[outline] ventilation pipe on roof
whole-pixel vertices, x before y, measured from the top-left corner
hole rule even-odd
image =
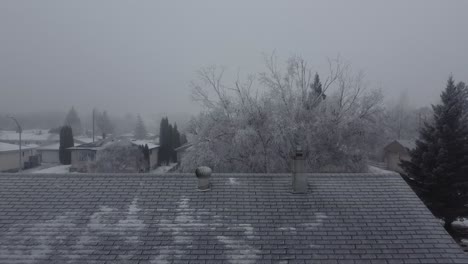
[[[306,193],[308,188],[308,181],[307,176],[305,172],[305,156],[301,147],[297,147],[296,150],[295,154],[293,155],[292,174],[292,181],[293,193],[302,194],[302,193]]]
[[[201,191],[209,191],[210,189],[210,179],[212,171],[209,167],[203,166],[199,167],[195,170],[196,177],[198,178],[198,190]]]

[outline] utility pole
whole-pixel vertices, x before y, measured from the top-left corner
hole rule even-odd
[[[10,116],[7,117],[11,119],[16,123],[17,127],[17,128],[19,135],[19,171],[23,170],[22,169],[22,128],[19,123],[14,117]]]
[[[92,115],[92,140],[94,143],[95,139],[95,108],[93,108]]]

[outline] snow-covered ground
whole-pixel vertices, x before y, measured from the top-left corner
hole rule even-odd
[[[150,173],[165,173],[169,171],[171,169],[177,165],[177,163],[171,163],[170,165],[164,166],[160,166],[155,169],[150,171]]]
[[[69,169],[71,165],[58,165],[60,166],[56,166],[43,169],[33,171],[32,173],[42,173],[53,174],[57,174],[70,173],[69,170]]]
[[[454,221],[452,224],[453,227],[456,228],[462,228],[467,229],[468,227],[468,220],[467,218],[463,218],[460,220]]]
[[[368,171],[372,173],[391,173],[392,171],[387,170],[380,168],[374,166],[368,165]]]

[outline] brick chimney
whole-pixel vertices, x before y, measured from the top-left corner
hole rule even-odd
[[[294,156],[293,154],[292,175],[292,181],[293,193],[302,194],[307,192],[308,186],[308,179],[306,174],[305,173],[305,156],[301,147],[299,145],[296,149]]]
[[[199,166],[195,171],[196,176],[198,179],[198,190],[201,191],[209,191],[210,189],[210,179],[212,171],[209,167],[205,166]]]

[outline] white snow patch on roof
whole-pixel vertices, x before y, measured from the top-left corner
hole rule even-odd
[[[139,145],[148,145],[148,148],[151,149],[158,148],[159,146],[160,145],[153,143],[155,142],[144,140],[134,140],[130,141],[134,144]]]
[[[58,216],[53,219],[33,224],[16,224],[10,228],[3,238],[5,243],[0,246],[0,255],[5,256],[14,256],[15,259],[21,260],[21,263],[36,263],[45,258],[52,253],[53,248],[51,246],[54,241],[66,239],[66,232],[63,231],[74,229],[75,225],[73,221],[75,214],[68,212],[63,215]]]
[[[251,264],[255,263],[258,258],[261,251],[249,245],[243,240],[239,240],[231,238],[224,236],[217,236],[217,240],[225,244],[228,261],[233,264]]]
[[[239,185],[240,183],[236,180],[238,179],[234,178],[230,177],[229,179],[229,183],[232,185]]]
[[[313,222],[306,223],[300,224],[306,227],[306,229],[315,229],[323,225],[324,220],[327,218],[329,218],[323,213],[315,213],[315,221]]]

